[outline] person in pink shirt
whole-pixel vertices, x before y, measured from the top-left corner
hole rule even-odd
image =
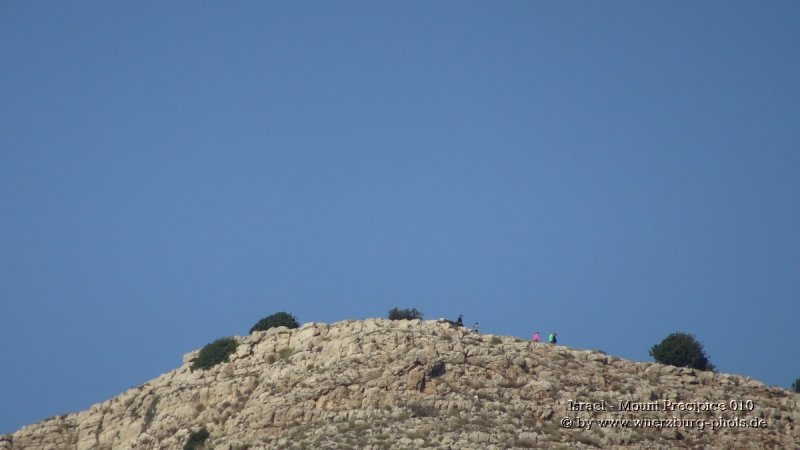
[[[537,330],[533,335],[532,339],[534,343],[535,342],[539,342],[540,336],[540,334]]]

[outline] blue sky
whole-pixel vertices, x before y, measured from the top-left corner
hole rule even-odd
[[[800,5],[796,2],[312,2],[3,2],[0,6],[0,369],[0,433],[47,417],[80,410],[180,366],[182,355],[221,336],[242,335],[262,316],[286,309],[302,322],[384,317],[393,306],[419,308],[428,318],[465,316],[466,323],[480,322],[482,331],[528,338],[533,331],[558,331],[561,343],[649,362],[648,349],[675,330],[695,333],[720,371],[750,376],[772,385],[789,386],[800,374],[797,355],[800,276]]]

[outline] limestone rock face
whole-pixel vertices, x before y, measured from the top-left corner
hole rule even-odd
[[[541,448],[796,448],[800,440],[800,396],[783,389],[770,387],[748,378],[645,363],[630,362],[594,351],[582,351],[506,337],[479,334],[433,321],[395,321],[371,319],[328,324],[310,323],[296,329],[277,328],[238,338],[240,345],[230,361],[205,370],[189,370],[197,351],[186,354],[181,367],[86,410],[30,425],[0,439],[0,450],[37,449],[181,449],[191,433],[205,426],[210,434],[205,449],[279,449],[302,448],[341,449],[449,448],[470,449]]]

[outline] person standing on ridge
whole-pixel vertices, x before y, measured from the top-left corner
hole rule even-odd
[[[540,334],[537,330],[533,335],[532,340],[534,341],[532,342],[538,343],[540,340]]]
[[[557,334],[554,332],[548,336],[548,342],[551,344],[557,344]]]
[[[456,322],[456,325],[461,327],[462,325],[463,327],[463,314],[460,314]]]

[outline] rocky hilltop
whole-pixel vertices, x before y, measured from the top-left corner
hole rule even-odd
[[[229,361],[203,371],[189,369],[198,352],[185,354],[183,366],[85,411],[52,418],[0,438],[0,449],[181,449],[198,430],[208,430],[205,449],[384,449],[407,448],[497,449],[516,448],[732,448],[797,448],[800,441],[800,395],[747,378],[623,360],[597,351],[578,350],[473,332],[434,321],[394,321],[370,319],[329,324],[309,323],[297,329],[277,328],[238,338],[239,346]]]

